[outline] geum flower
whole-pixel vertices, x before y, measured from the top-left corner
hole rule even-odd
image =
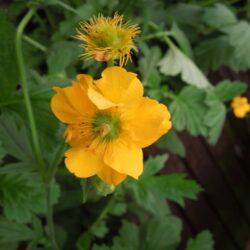
[[[122,15],[115,14],[113,18],[109,17],[105,17],[101,15],[94,17],[87,22],[82,22],[77,30],[77,34],[76,38],[84,43],[82,46],[85,51],[82,55],[83,58],[93,58],[97,61],[103,61],[114,60],[118,59],[120,66],[122,66],[127,63],[130,58],[131,60],[131,50],[136,48],[133,41],[136,36],[140,33],[140,29],[137,25],[133,25],[128,22],[124,22]]]
[[[244,118],[250,111],[250,105],[247,98],[245,97],[238,96],[234,98],[231,104],[232,110],[233,108],[234,115],[238,118]]]
[[[105,183],[110,184],[117,185],[123,181],[127,176],[131,176],[136,179],[142,174],[143,168],[143,157],[142,148],[146,147],[154,142],[171,128],[170,115],[166,106],[155,101],[147,97],[143,97],[143,87],[141,83],[134,73],[128,72],[124,69],[120,67],[109,67],[102,72],[102,78],[94,82],[90,75],[81,74],[77,76],[77,80],[72,82],[72,86],[64,88],[54,87],[56,93],[52,99],[51,104],[52,109],[57,118],[68,125],[65,131],[66,142],[70,144],[71,148],[65,153],[65,163],[67,168],[78,177],[84,178],[96,175]]]

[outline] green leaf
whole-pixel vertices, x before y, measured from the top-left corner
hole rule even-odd
[[[1,166],[4,156],[5,158],[6,153],[7,153],[2,144],[2,141],[0,141],[0,164]]]
[[[38,165],[27,162],[19,162],[15,163],[9,163],[0,168],[0,175],[7,174],[21,174],[25,172],[29,172],[37,170],[37,166]]]
[[[144,183],[148,188],[162,195],[167,199],[172,200],[176,202],[182,206],[184,206],[184,199],[186,198],[193,199],[193,200],[197,199],[197,195],[202,191],[202,189],[199,184],[192,180],[189,180],[185,179],[185,175],[181,174],[170,174],[172,175],[161,176],[157,176],[146,179],[148,180]]]
[[[250,68],[250,59],[249,55],[250,51],[250,42],[249,44],[250,36],[250,27],[249,23],[245,21],[242,21],[234,25],[228,27],[225,31],[228,35],[230,44],[234,47],[234,60],[236,61],[234,64],[237,70],[246,70]]]
[[[174,128],[178,131],[183,131],[181,130],[187,129],[193,136],[200,135],[207,135],[207,128],[204,123],[204,117],[208,107],[204,103],[206,93],[202,90],[192,86],[187,86],[189,87],[184,87],[178,95],[174,97],[174,101],[170,105],[170,111],[172,115],[172,120]]]
[[[195,239],[191,239],[188,241],[186,250],[213,250],[214,248],[214,243],[212,234],[208,231],[203,231],[197,235]]]
[[[168,41],[168,43],[170,47],[168,52],[167,53],[159,63],[160,68],[160,72],[165,75],[175,76],[176,75],[181,74],[181,77],[182,81],[187,83],[188,84],[193,85],[199,88],[205,88],[209,86],[210,84],[209,82],[204,75],[200,70],[194,63],[194,62],[179,50],[172,42]]]
[[[64,42],[58,42],[54,44],[49,53],[47,62],[49,71],[49,74],[54,75],[59,75],[63,74],[64,76],[64,73],[67,67],[78,58],[81,52],[81,50],[77,43],[66,41],[62,41]]]
[[[207,8],[203,17],[204,22],[208,25],[213,28],[222,29],[220,28],[225,28],[225,26],[231,25],[236,23],[237,21],[237,19],[233,12],[226,6],[222,4],[218,3],[213,6],[214,7],[208,8]]]
[[[164,216],[169,213],[169,209],[167,205],[166,200],[164,196],[150,189],[146,186],[145,182],[140,181],[138,182],[133,181],[132,183],[129,183],[127,190],[129,190],[129,193],[133,195],[133,198],[136,204],[140,206],[143,210],[145,210],[158,217]],[[147,181],[147,179],[144,180]],[[157,204],[157,206],[154,205]]]
[[[107,234],[109,230],[104,221],[100,222],[102,223],[97,223],[99,224],[94,227],[92,228],[91,229],[92,234],[99,238],[102,238]]]
[[[125,203],[120,202],[116,202],[112,207],[109,213],[113,215],[120,216],[124,214],[127,210],[127,204]]]
[[[132,250],[139,249],[139,232],[138,227],[134,224],[127,221],[123,221],[122,226],[119,232],[119,236],[114,238],[114,244],[113,248],[115,249],[128,250]]]
[[[101,246],[94,244],[93,248],[91,249],[94,250],[111,250],[111,248],[105,245],[101,245]],[[119,250],[121,249],[116,249]]]
[[[13,250],[18,250],[18,245],[20,245],[16,242],[10,242],[6,243],[0,243],[0,249],[6,250],[4,249]]]
[[[152,176],[161,170],[164,166],[168,158],[168,155],[166,154],[162,155],[159,155],[154,157],[150,156],[147,160],[144,165],[144,170],[142,176],[141,175],[140,180],[144,180],[142,179]]]
[[[53,114],[51,110],[50,103],[51,98],[54,93],[51,83],[49,82],[47,78],[42,77],[37,73],[33,71],[29,71],[29,90],[34,116],[36,122],[36,126],[38,130],[41,146],[46,153],[50,153],[58,144],[58,131],[59,123]],[[26,109],[24,102],[18,104],[13,104],[7,107],[9,110],[13,111],[19,115],[22,119],[22,123],[26,123],[27,127],[29,126],[27,114]],[[21,93],[18,95],[16,95],[16,98],[20,98]]]
[[[174,216],[169,215],[163,218],[154,218],[149,221],[144,227],[146,227],[146,234],[143,238],[144,248],[140,248],[142,249],[149,250],[175,250],[181,238],[181,233],[182,225],[180,219]]]
[[[226,116],[226,108],[224,104],[219,100],[213,92],[208,92],[205,101],[209,108],[205,116],[204,122],[208,127],[208,137],[209,143],[214,145],[217,142],[222,130]]]
[[[139,70],[144,83],[147,87],[147,85],[152,86],[152,74],[154,74],[157,65],[160,60],[162,53],[161,55],[161,51],[159,47],[152,47],[151,49],[147,48],[144,52],[144,57],[141,57],[139,61]]]
[[[163,136],[158,140],[156,144],[159,148],[168,149],[169,151],[182,157],[185,157],[186,153],[185,147],[184,145],[178,136],[176,132],[172,129],[167,134]]]
[[[203,12],[203,8],[197,5],[198,4],[183,3],[179,3],[175,5],[174,5],[172,9],[170,9],[170,14],[172,14],[177,22],[181,24],[186,26],[187,25],[192,26],[192,28],[197,26],[197,24],[201,23]]]
[[[19,223],[24,223],[31,222],[33,214],[38,214],[46,212],[46,206],[45,189],[42,181],[40,177],[36,174],[12,174],[10,175],[0,175],[0,203],[3,207],[3,210],[6,217],[11,220],[14,220]],[[58,199],[59,195],[59,189],[58,185],[54,184],[52,190],[52,204],[55,204]]]
[[[35,238],[35,234],[28,226],[10,221],[3,217],[0,217],[0,243],[5,243],[22,241],[26,241],[31,240]]]
[[[242,94],[247,90],[247,86],[246,84],[239,81],[233,81],[225,80],[216,85],[214,92],[215,94],[221,102],[229,101],[233,99],[236,96],[238,96]]]
[[[0,100],[6,100],[12,96],[18,84],[18,80],[19,76],[18,71],[15,48],[15,29],[14,25],[7,20],[7,14],[5,10],[0,9],[0,49],[1,47],[0,54],[0,60],[1,64],[0,71],[0,83],[1,87]]]
[[[195,54],[197,63],[203,70],[207,72],[210,70],[216,71],[215,70],[219,69],[220,66],[227,65],[231,65],[231,60],[233,53],[233,47],[230,45],[229,40],[227,36],[223,35],[212,39],[207,39],[199,43],[195,50]]]
[[[171,31],[171,36],[174,37],[183,51],[189,58],[193,58],[193,54],[191,46],[189,41],[185,34],[178,26],[176,22],[173,22],[173,24],[170,33]]]
[[[34,160],[33,151],[32,153],[31,145],[26,128],[25,127],[17,117],[11,116],[6,114],[2,114],[0,117],[0,139],[2,142],[5,149],[8,153],[9,154],[22,161],[24,161],[33,162]]]

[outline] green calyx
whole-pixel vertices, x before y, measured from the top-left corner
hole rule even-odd
[[[114,139],[118,137],[120,130],[120,122],[119,117],[115,116],[112,114],[105,112],[97,112],[93,118],[92,123],[92,130],[95,136],[100,138],[103,140],[107,140],[109,141]]]

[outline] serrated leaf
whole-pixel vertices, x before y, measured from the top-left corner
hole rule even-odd
[[[94,227],[92,228],[91,229],[92,234],[99,238],[102,238],[107,234],[109,230],[104,221],[100,222],[102,223],[97,223],[99,224]]]
[[[176,22],[173,22],[173,24],[171,28],[171,36],[173,36],[176,40],[181,48],[184,52],[189,58],[193,58],[193,54],[191,46],[188,39],[185,34],[178,26]]]
[[[213,146],[217,142],[222,130],[226,116],[226,108],[224,104],[219,100],[213,92],[208,92],[205,101],[209,108],[205,116],[204,122],[208,127],[208,137],[209,143],[213,144]]]
[[[20,120],[16,119],[16,117],[5,114],[0,115],[0,139],[3,143],[4,147],[8,153],[9,154],[22,161],[34,162],[34,157],[30,144],[29,137],[27,131],[25,127],[21,122]]]
[[[0,100],[5,100],[11,97],[15,90],[18,83],[18,78],[19,78],[17,62],[16,58],[15,45],[15,29],[14,25],[7,20],[7,14],[5,10],[0,9],[0,49],[1,47],[0,54],[0,64],[1,62],[0,71],[0,83],[1,87]]]
[[[186,250],[213,250],[214,248],[214,242],[212,234],[208,231],[203,231],[198,234],[195,239],[191,239],[188,241]]]
[[[164,196],[146,187],[145,182],[139,182],[141,181],[137,182],[129,183],[129,185],[128,190],[132,190],[129,192],[132,194],[135,201],[137,205],[138,205],[145,210],[157,217],[161,217],[164,216],[169,213],[169,209],[167,205],[166,200]],[[147,179],[144,180],[147,181]],[[157,204],[157,206],[154,205]]]
[[[34,116],[36,122],[36,126],[38,130],[41,147],[47,152],[45,153],[50,153],[58,144],[58,138],[57,138],[59,123],[53,114],[50,107],[50,102],[51,98],[54,93],[52,89],[52,85],[48,84],[48,79],[42,77],[34,71],[29,71],[29,90]],[[22,102],[17,104],[13,104],[7,107],[7,109],[13,111],[21,117],[23,122],[29,127],[28,120],[26,109],[24,102]],[[15,98],[20,98],[22,95],[22,93],[18,93]]]
[[[15,221],[19,223],[26,223],[32,221],[32,214],[36,214],[45,213],[46,209],[45,189],[41,179],[37,174],[14,174],[10,175],[0,175],[0,203],[3,207],[4,213],[7,218]],[[53,205],[58,199],[59,193],[59,189],[58,185],[54,184],[51,192],[52,200]]]
[[[176,132],[172,129],[167,134],[163,136],[158,140],[156,144],[159,148],[168,149],[169,151],[182,157],[184,157],[186,154],[185,146],[184,145],[178,136]]]
[[[10,163],[5,165],[1,167],[0,168],[0,175],[7,174],[20,174],[29,172],[37,170],[36,167],[38,167],[34,164],[29,163],[31,162],[18,162],[16,163]]]
[[[114,238],[114,244],[113,248],[115,249],[128,250],[132,250],[139,249],[139,232],[138,227],[134,224],[127,221],[123,221],[122,226],[119,232],[119,236]]]
[[[5,243],[23,241],[30,240],[34,239],[36,235],[35,234],[28,226],[10,221],[3,217],[0,217],[0,243]]]
[[[153,157],[149,157],[147,160],[144,165],[144,170],[142,176],[141,175],[140,180],[144,180],[142,179],[152,176],[161,170],[164,166],[168,158],[168,155],[166,154],[162,155],[160,155]]]
[[[155,176],[147,179],[145,183],[146,186],[156,192],[159,193],[165,197],[165,198],[176,202],[182,206],[184,206],[184,199],[186,198],[193,199],[193,200],[197,199],[197,195],[202,191],[202,189],[199,184],[192,180],[185,179],[185,175],[181,174],[169,174],[171,175],[161,176]]]
[[[229,101],[233,99],[235,96],[239,96],[244,93],[247,89],[247,85],[246,84],[239,81],[233,81],[225,80],[219,83],[218,83],[214,89],[214,92],[215,94],[221,102]]]
[[[156,70],[156,67],[161,57],[161,51],[159,47],[153,47],[144,51],[145,54],[143,58],[142,56],[139,61],[139,68],[143,81],[145,85],[149,85],[153,83],[149,82],[149,77],[152,77],[153,72]]]
[[[224,28],[229,25],[235,24],[237,21],[237,19],[233,12],[226,6],[222,4],[218,3],[213,6],[214,7],[208,8],[207,8],[203,17],[204,22],[211,27],[219,29]]]
[[[204,116],[207,110],[207,106],[203,103],[206,95],[206,93],[202,90],[192,86],[188,86],[183,88],[179,94],[175,96],[174,100],[170,105],[170,111],[172,115],[172,120],[174,128],[178,131],[183,131],[181,130],[187,129],[193,136],[200,135],[207,135],[207,128],[204,124]]]
[[[170,45],[169,50],[167,53],[159,63],[160,68],[160,72],[165,75],[169,76],[175,76],[181,73],[181,77],[182,81],[187,83],[188,84],[193,85],[199,88],[205,88],[209,86],[210,84],[209,82],[204,75],[200,70],[194,63],[194,62],[179,50],[172,42],[168,41],[169,47]]]
[[[234,64],[236,68],[237,66],[237,70],[246,70],[250,68],[250,59],[249,55],[250,51],[250,42],[249,44],[250,36],[250,26],[248,22],[244,21],[241,21],[236,24],[228,27],[224,30],[228,35],[230,44],[234,47],[234,60],[237,60]]]
[[[174,216],[170,215],[162,218],[154,218],[149,221],[144,227],[146,227],[146,235],[142,238],[144,238],[143,244],[144,248],[143,247],[140,249],[151,250],[175,250],[181,238],[181,233],[182,225],[180,219]]]
[[[225,65],[231,65],[231,60],[233,53],[233,46],[230,45],[229,40],[227,36],[218,36],[218,37],[211,39],[207,39],[204,41],[199,43],[195,50],[195,52],[197,63],[201,68],[207,72],[210,70],[217,70],[220,66]]]
[[[127,210],[127,204],[120,202],[116,202],[112,207],[109,213],[113,215],[120,216],[124,214]]]

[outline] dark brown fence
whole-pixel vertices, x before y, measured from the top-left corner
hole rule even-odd
[[[186,173],[190,178],[195,179],[200,183],[204,190],[200,195],[198,201],[187,201],[184,209],[173,203],[170,204],[173,213],[182,218],[184,225],[182,236],[182,243],[179,249],[185,249],[186,240],[202,230],[208,229],[214,234],[215,242],[215,249],[222,250],[237,250],[250,249],[247,245],[250,238],[250,127],[247,119],[235,119],[232,114],[229,114],[222,134],[216,146],[211,146],[202,137],[191,137],[185,132],[181,133],[180,136],[186,147],[187,153],[185,158],[181,158],[170,154],[170,158],[163,172],[168,173],[179,172]],[[249,73],[235,74],[227,69],[223,69],[210,77],[215,84],[221,79],[239,79],[249,84]]]

